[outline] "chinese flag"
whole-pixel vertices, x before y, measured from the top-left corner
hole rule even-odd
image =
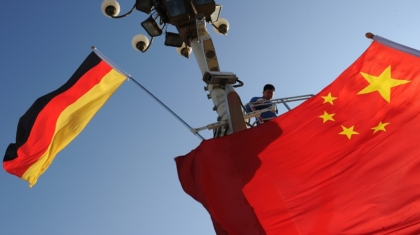
[[[200,146],[185,156],[176,158],[179,178],[185,192],[201,203],[210,214],[217,234],[242,235],[267,234],[271,235],[320,234],[420,234],[420,63],[419,52],[376,36],[371,45],[360,57],[333,82],[319,93],[296,108],[265,124],[221,138],[203,141]]]

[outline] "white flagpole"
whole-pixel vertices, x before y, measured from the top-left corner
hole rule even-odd
[[[128,78],[131,78],[131,75],[127,73],[110,60],[103,54],[98,50],[97,49],[96,47],[92,46],[91,48],[98,56],[99,57],[103,60],[107,62],[113,69],[120,73],[124,75]]]
[[[393,48],[412,55],[418,57],[420,57],[420,51],[410,47],[403,45],[377,35],[371,34],[373,33],[368,32],[367,34],[366,32],[366,37],[378,42],[389,47]]]

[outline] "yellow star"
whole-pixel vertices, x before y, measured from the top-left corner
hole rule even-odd
[[[354,130],[354,126],[350,127],[351,128],[347,128],[343,126],[342,127],[343,131],[340,133],[339,134],[345,135],[349,138],[347,139],[351,139],[351,136],[355,134],[359,134],[359,133],[354,131],[353,128]]]
[[[335,121],[333,118],[333,116],[336,114],[329,114],[325,111],[324,110],[324,114],[320,116],[319,117],[323,119],[323,123],[327,122],[328,121]]]
[[[329,104],[333,105],[333,102],[336,98],[337,100],[337,97],[333,97],[331,94],[331,92],[329,92],[327,96],[321,96],[324,100],[323,104],[327,103],[331,103]]]
[[[375,76],[365,73],[361,72],[361,74],[370,84],[357,94],[365,94],[370,93],[376,91],[378,91],[383,98],[388,102],[390,102],[391,88],[397,86],[411,82],[408,80],[398,80],[391,77],[391,66],[388,66],[379,76]]]
[[[381,130],[382,131],[386,131],[385,126],[386,126],[390,123],[384,123],[380,122],[376,127],[370,129],[372,129],[375,131],[372,133],[376,133],[376,132]]]

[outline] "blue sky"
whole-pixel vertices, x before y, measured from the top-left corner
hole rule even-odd
[[[210,218],[202,206],[183,192],[177,177],[174,157],[186,154],[199,145],[200,140],[131,81],[126,81],[92,120],[85,129],[69,146],[59,153],[51,166],[32,189],[27,188],[29,184],[0,170],[0,217],[2,234],[41,234],[45,235],[96,234],[156,234],[209,235],[214,233]],[[173,48],[164,46],[164,37],[158,37],[146,54],[133,50],[131,40],[134,35],[145,32],[140,24],[148,15],[137,11],[125,18],[117,20],[104,17],[100,9],[101,1],[45,1],[6,1],[1,4],[3,12],[0,16],[0,67],[2,71],[0,81],[0,143],[4,152],[9,143],[14,142],[18,120],[36,99],[64,84],[90,52],[92,44],[142,84],[193,127],[200,127],[216,121],[216,113],[212,111],[213,103],[207,99],[200,71],[193,55],[188,60],[178,55]],[[268,0],[259,5],[254,1],[217,1],[223,5],[222,16],[230,21],[230,30],[227,36],[218,35],[209,27],[222,71],[236,73],[246,86],[236,89],[244,103],[262,92],[263,84],[270,83],[276,85],[276,98],[316,93],[331,82],[346,68],[363,53],[371,42],[364,36],[367,31],[420,50],[419,10],[420,2],[416,0],[398,2],[389,0],[319,1],[288,1]],[[122,13],[128,11],[135,2],[121,0]],[[211,138],[211,131],[202,131],[202,136]],[[175,31],[175,27],[169,27],[168,31]]]

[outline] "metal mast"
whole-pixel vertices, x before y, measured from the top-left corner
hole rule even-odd
[[[137,35],[132,39],[132,44],[135,49],[145,53],[153,41],[154,37],[159,36],[163,33],[163,29],[169,24],[175,26],[178,32],[177,33],[165,32],[165,46],[177,47],[177,52],[184,57],[189,58],[189,54],[193,51],[202,75],[202,80],[206,83],[205,90],[208,92],[207,97],[212,100],[214,105],[213,110],[217,112],[217,122],[205,126],[201,128],[194,128],[190,130],[194,133],[204,129],[213,129],[214,137],[218,137],[242,130],[246,129],[245,118],[240,99],[234,88],[244,85],[233,72],[221,72],[217,58],[215,47],[206,27],[207,23],[211,24],[217,33],[226,34],[229,28],[229,23],[224,19],[219,17],[222,7],[213,0],[136,0],[134,5],[130,11],[120,16],[120,4],[115,0],[104,0],[101,6],[102,11],[105,16],[112,18],[122,18],[132,13],[134,9],[150,15],[144,22],[140,23],[151,38],[151,39],[144,35]]]

